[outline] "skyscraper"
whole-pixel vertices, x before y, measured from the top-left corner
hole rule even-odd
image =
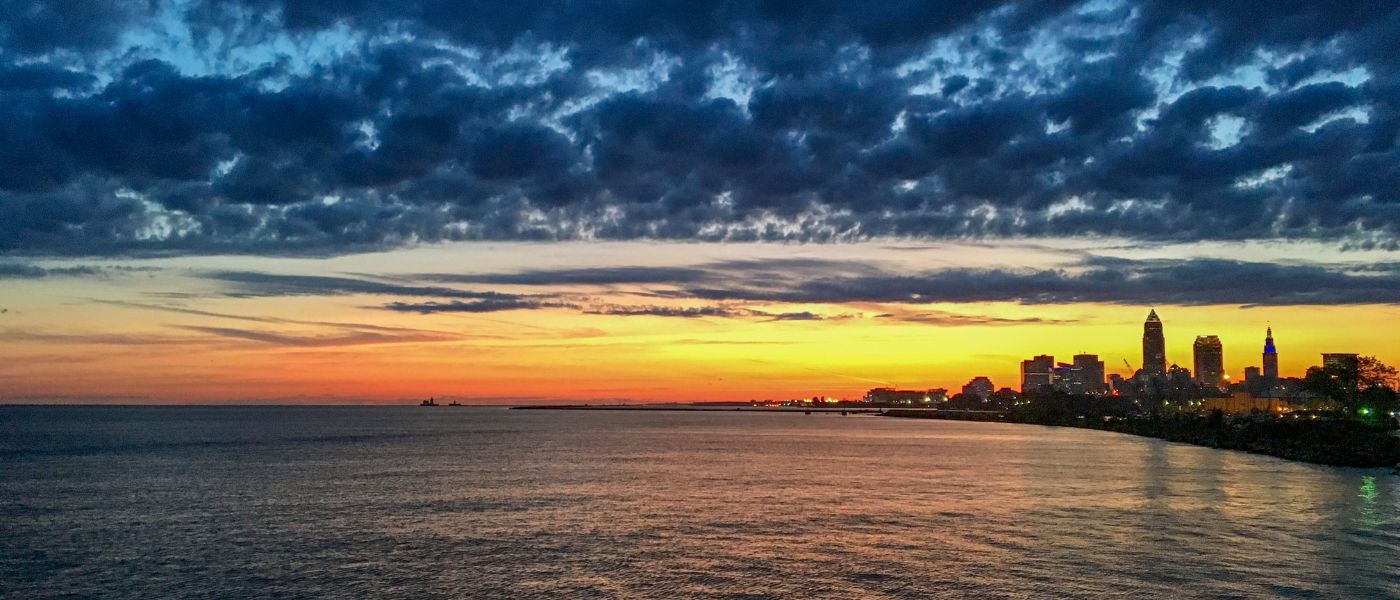
[[[1359,368],[1359,355],[1354,353],[1323,353],[1322,356],[1323,367],[1328,368],[1346,370],[1354,372]]]
[[[1022,393],[1034,393],[1051,386],[1054,382],[1053,371],[1055,364],[1053,356],[1041,355],[1022,362],[1021,373],[1021,385]]]
[[[1224,383],[1223,355],[1223,346],[1218,336],[1213,335],[1197,336],[1193,346],[1194,362],[1194,368],[1197,384],[1204,387],[1219,389]]]
[[[1272,330],[1270,326],[1266,330],[1266,337],[1262,357],[1262,376],[1267,381],[1274,381],[1278,379],[1278,358],[1272,334]]]
[[[1164,342],[1163,324],[1153,308],[1149,314],[1144,324],[1142,374],[1152,376],[1164,376],[1166,372],[1165,341]]]
[[[1100,395],[1106,393],[1105,382],[1105,364],[1095,354],[1078,354],[1073,357],[1071,392],[1080,394]]]

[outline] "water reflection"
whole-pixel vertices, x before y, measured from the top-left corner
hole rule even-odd
[[[1358,495],[1361,500],[1358,510],[1358,517],[1357,522],[1358,526],[1368,529],[1376,529],[1385,523],[1385,518],[1376,511],[1379,494],[1376,477],[1372,475],[1362,475]]]
[[[272,588],[287,596],[732,598],[1115,597],[1400,597],[1400,507],[1395,476],[1325,468],[1095,431],[995,424],[732,413],[556,413],[477,409],[252,409],[4,410],[0,424],[8,454],[0,485],[7,521],[0,543],[0,577],[12,597],[168,597],[182,592],[225,597],[262,596]]]

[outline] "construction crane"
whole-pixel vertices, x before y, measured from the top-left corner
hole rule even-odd
[[[1130,363],[1125,359],[1127,358],[1122,358],[1122,360],[1128,370],[1129,373],[1133,372],[1133,368]]]

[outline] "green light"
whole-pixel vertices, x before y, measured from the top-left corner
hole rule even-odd
[[[1359,413],[1364,416],[1369,416],[1372,412],[1371,408],[1367,407],[1363,407],[1359,409]]]
[[[1377,498],[1377,494],[1376,477],[1367,475],[1369,476],[1363,476],[1361,486],[1359,491],[1359,495],[1367,505],[1374,504]]]

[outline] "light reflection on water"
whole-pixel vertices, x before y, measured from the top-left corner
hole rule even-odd
[[[908,598],[929,597],[1400,597],[1400,477],[1378,472],[1335,469],[1100,432],[1027,426],[792,414],[563,412],[400,408],[214,408],[106,409],[0,408],[0,503],[7,529],[0,542],[0,596],[221,597],[776,597]]]

